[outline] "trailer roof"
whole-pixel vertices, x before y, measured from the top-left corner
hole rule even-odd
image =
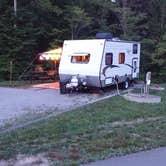
[[[120,39],[118,40],[114,39],[116,40],[112,39],[106,39],[106,41],[117,42],[130,43],[139,43],[141,42],[133,41],[121,40]]]
[[[67,41],[84,41],[88,40],[86,41],[95,40],[102,41],[103,40],[113,42],[127,43],[136,43],[140,44],[140,42],[134,41],[130,41],[124,40],[116,39],[112,38],[114,39],[89,39],[75,40],[64,40]]]

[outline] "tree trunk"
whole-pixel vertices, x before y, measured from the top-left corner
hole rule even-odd
[[[127,35],[127,10],[126,12],[127,6],[127,0],[122,0],[122,25],[123,31],[125,38]]]

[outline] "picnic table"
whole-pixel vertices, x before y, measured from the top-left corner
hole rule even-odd
[[[33,71],[29,72],[25,74],[21,77],[23,80],[30,80],[32,82],[34,80],[43,80],[41,81],[46,80],[55,80],[56,76],[55,78],[55,72],[41,71]]]

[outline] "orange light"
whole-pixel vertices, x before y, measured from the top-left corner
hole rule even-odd
[[[39,60],[43,61],[44,60],[43,56],[40,55]]]

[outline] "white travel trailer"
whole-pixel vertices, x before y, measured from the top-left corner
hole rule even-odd
[[[60,89],[61,93],[66,93],[68,89],[75,89],[91,87],[95,87],[102,88],[118,83],[124,83],[124,88],[128,88],[130,81],[138,77],[139,73],[140,55],[140,43],[131,41],[124,41],[117,39],[111,38],[113,39],[101,39],[79,40],[68,40],[64,41],[62,54],[59,68],[60,84]]]

